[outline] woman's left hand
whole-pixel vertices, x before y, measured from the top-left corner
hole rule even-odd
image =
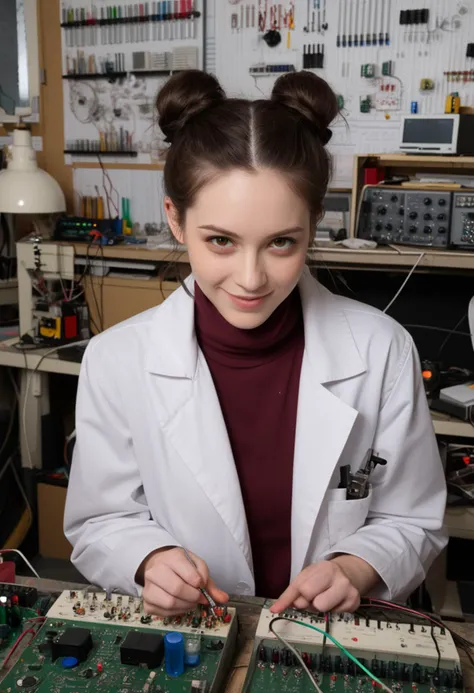
[[[304,610],[309,609],[319,612],[351,612],[356,610],[360,603],[360,594],[344,570],[336,561],[323,561],[307,566],[295,579],[270,609],[273,613],[280,613],[290,607]]]

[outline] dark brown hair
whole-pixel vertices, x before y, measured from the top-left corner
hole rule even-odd
[[[331,173],[331,159],[325,147],[330,137],[329,126],[339,112],[337,98],[328,84],[313,73],[305,71],[290,73],[280,76],[275,83],[270,99],[253,101],[226,97],[222,88],[214,76],[198,70],[189,70],[172,76],[159,93],[156,102],[160,128],[171,145],[167,153],[164,175],[165,191],[177,208],[179,224],[184,224],[186,210],[192,205],[198,191],[219,173],[237,168],[249,171],[265,168],[281,171],[287,178],[290,185],[308,204],[312,219],[316,221],[322,212],[324,199]]]

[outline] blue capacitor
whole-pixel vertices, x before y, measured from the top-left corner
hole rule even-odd
[[[178,677],[184,673],[184,639],[182,633],[171,632],[166,634],[164,639],[165,645],[165,669],[167,674],[172,677]]]
[[[77,658],[72,656],[67,656],[62,658],[61,664],[63,668],[69,669],[73,668],[79,664],[79,662]]]

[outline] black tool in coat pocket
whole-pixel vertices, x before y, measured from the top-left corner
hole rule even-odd
[[[330,547],[349,536],[353,534],[364,525],[367,519],[370,507],[372,494],[372,489],[369,485],[368,495],[364,498],[353,500],[347,500],[343,489],[333,489],[328,492],[328,528]]]

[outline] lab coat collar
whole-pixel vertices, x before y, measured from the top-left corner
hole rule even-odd
[[[309,268],[305,268],[299,284],[304,319],[305,341],[305,353],[317,382],[322,384],[346,379],[363,373],[366,369],[352,334],[348,320],[336,297],[319,283],[311,274]],[[162,376],[195,379],[199,351],[194,326],[194,280],[191,275],[185,281],[185,286],[176,290],[172,296],[157,308],[152,319],[151,339],[145,361],[147,371]]]

